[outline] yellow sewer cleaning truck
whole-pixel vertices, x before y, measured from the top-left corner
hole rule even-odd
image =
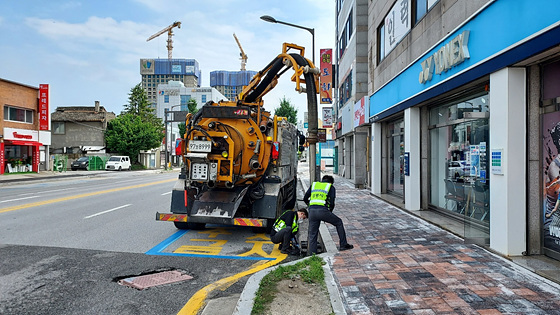
[[[207,224],[218,224],[252,226],[270,229],[275,220],[284,210],[293,208],[296,202],[298,135],[297,128],[283,117],[277,117],[264,109],[262,97],[276,86],[278,78],[285,72],[293,68],[294,73],[291,78],[300,93],[307,92],[307,100],[316,102],[317,96],[319,71],[312,62],[304,57],[304,48],[293,44],[284,43],[282,52],[261,71],[256,74],[234,101],[207,102],[195,115],[188,114],[186,118],[186,131],[182,143],[183,167],[171,195],[171,213],[156,213],[156,220],[173,222],[178,229],[201,229]]]

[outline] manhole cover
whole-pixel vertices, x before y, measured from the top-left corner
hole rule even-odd
[[[118,281],[119,284],[141,290],[151,287],[192,279],[193,277],[176,270],[170,270],[156,273],[122,279]]]

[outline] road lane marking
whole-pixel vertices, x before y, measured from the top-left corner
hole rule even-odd
[[[287,256],[286,254],[281,254],[279,250],[275,249],[272,252],[278,251],[275,260],[267,261],[262,260],[254,264],[247,270],[237,274],[219,280],[206,286],[195,293],[177,314],[178,315],[191,315],[198,314],[200,310],[204,305],[205,300],[211,292],[217,289],[224,291],[239,280],[241,278],[247,275],[253,274],[277,264],[284,260]]]
[[[0,208],[0,213],[3,213],[18,210],[39,206],[60,202],[65,201],[88,197],[104,194],[108,193],[121,191],[131,189],[144,187],[159,184],[175,181],[177,179],[169,179],[155,182],[129,186],[100,191],[88,193],[72,196],[59,198],[43,201],[32,203],[25,204],[17,206],[2,208]]]
[[[171,191],[168,192],[160,194],[163,196],[166,195],[171,194]]]
[[[84,217],[84,219],[88,219],[93,217],[107,213],[124,208],[129,206],[132,204],[127,204],[122,206],[121,206],[111,209],[107,210],[91,215]]]
[[[234,259],[240,259],[259,260],[255,263],[249,269],[240,273],[219,280],[206,286],[194,294],[178,313],[178,315],[191,315],[198,314],[200,310],[204,305],[206,299],[211,292],[217,289],[225,290],[243,277],[257,272],[280,263],[287,258],[287,254],[282,254],[278,248],[274,247],[272,253],[267,257],[249,257],[231,256],[209,255],[170,253],[163,252],[167,247],[187,233],[190,230],[179,230],[158,245],[146,252],[146,254],[151,255],[179,256],[198,257],[204,257]],[[253,238],[262,237],[258,235]]]
[[[40,196],[29,196],[31,197],[26,197],[13,199],[0,201],[0,203],[1,203],[16,201],[30,199],[34,198],[38,198]]]
[[[250,260],[275,260],[277,257],[245,257],[240,255],[236,256],[226,255],[213,255],[203,254],[185,253],[174,251],[176,252],[163,252],[166,248],[189,231],[191,230],[179,230],[174,234],[151,249],[144,253],[148,255],[171,256],[194,257],[214,258],[223,259]],[[207,240],[210,241],[215,241],[213,240]]]

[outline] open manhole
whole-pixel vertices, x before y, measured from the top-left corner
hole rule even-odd
[[[158,271],[149,273],[145,273],[137,276],[130,276],[125,278],[117,279],[117,283],[121,285],[126,286],[140,290],[156,286],[178,282],[192,279],[193,277],[189,275],[184,272],[177,270],[166,270],[164,271]]]

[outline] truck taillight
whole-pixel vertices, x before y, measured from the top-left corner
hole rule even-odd
[[[272,148],[272,158],[273,160],[277,160],[279,156],[279,142],[274,142]]]

